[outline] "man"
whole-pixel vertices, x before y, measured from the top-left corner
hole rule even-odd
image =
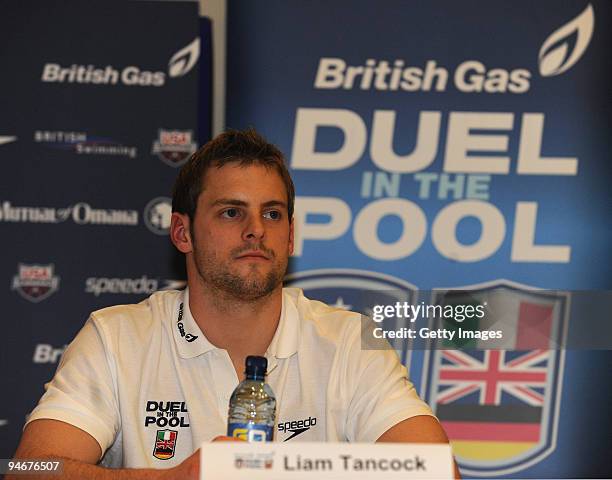
[[[186,291],[158,292],[140,304],[111,307],[94,313],[65,353],[56,374],[28,422],[15,457],[22,458],[65,457],[65,478],[197,478],[199,465],[196,450],[201,442],[224,439],[229,397],[242,377],[246,355],[265,355],[268,359],[268,381],[277,396],[277,425],[300,420],[309,427],[300,433],[276,430],[277,440],[288,440],[290,435],[304,441],[332,441],[447,442],[446,436],[427,406],[417,397],[394,351],[361,350],[359,315],[334,309],[304,297],[299,289],[282,289],[282,282],[293,247],[294,231],[293,217],[294,188],[280,151],[252,130],[225,132],[200,149],[181,170],[174,189],[171,240],[179,251],[185,254],[188,283]]]

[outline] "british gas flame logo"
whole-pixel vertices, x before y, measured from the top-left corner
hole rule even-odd
[[[176,52],[171,58],[169,62],[168,69],[170,77],[178,77],[186,75],[192,69],[199,59],[200,53],[200,38],[195,38],[190,44]]]
[[[541,75],[545,77],[558,75],[566,71],[576,64],[586,50],[591,40],[594,28],[594,12],[592,6],[589,4],[582,13],[575,18],[552,33],[545,41],[542,45],[539,52],[539,70]]]

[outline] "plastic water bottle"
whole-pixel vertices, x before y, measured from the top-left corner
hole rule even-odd
[[[230,400],[228,416],[228,436],[239,438],[251,442],[268,442],[273,440],[276,406],[276,401],[273,391],[265,381],[267,370],[267,358],[259,356],[247,356],[246,361],[246,379],[239,384],[233,392]]]

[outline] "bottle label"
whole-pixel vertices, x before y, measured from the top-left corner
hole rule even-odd
[[[248,423],[229,423],[228,428],[228,436],[241,439],[250,442],[271,442],[273,439],[273,427],[265,425]]]

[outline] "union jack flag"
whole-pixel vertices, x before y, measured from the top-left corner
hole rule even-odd
[[[477,403],[481,405],[500,405],[502,401],[502,394],[510,395],[516,399],[533,406],[542,406],[545,398],[544,392],[547,382],[546,370],[550,354],[550,350],[540,349],[522,352],[499,350],[489,350],[471,353],[455,350],[445,350],[441,351],[442,361],[439,372],[437,403],[442,404],[448,404],[477,393],[478,397]]]
[[[157,440],[156,444],[156,448],[159,449],[172,449],[174,446],[174,440]]]

